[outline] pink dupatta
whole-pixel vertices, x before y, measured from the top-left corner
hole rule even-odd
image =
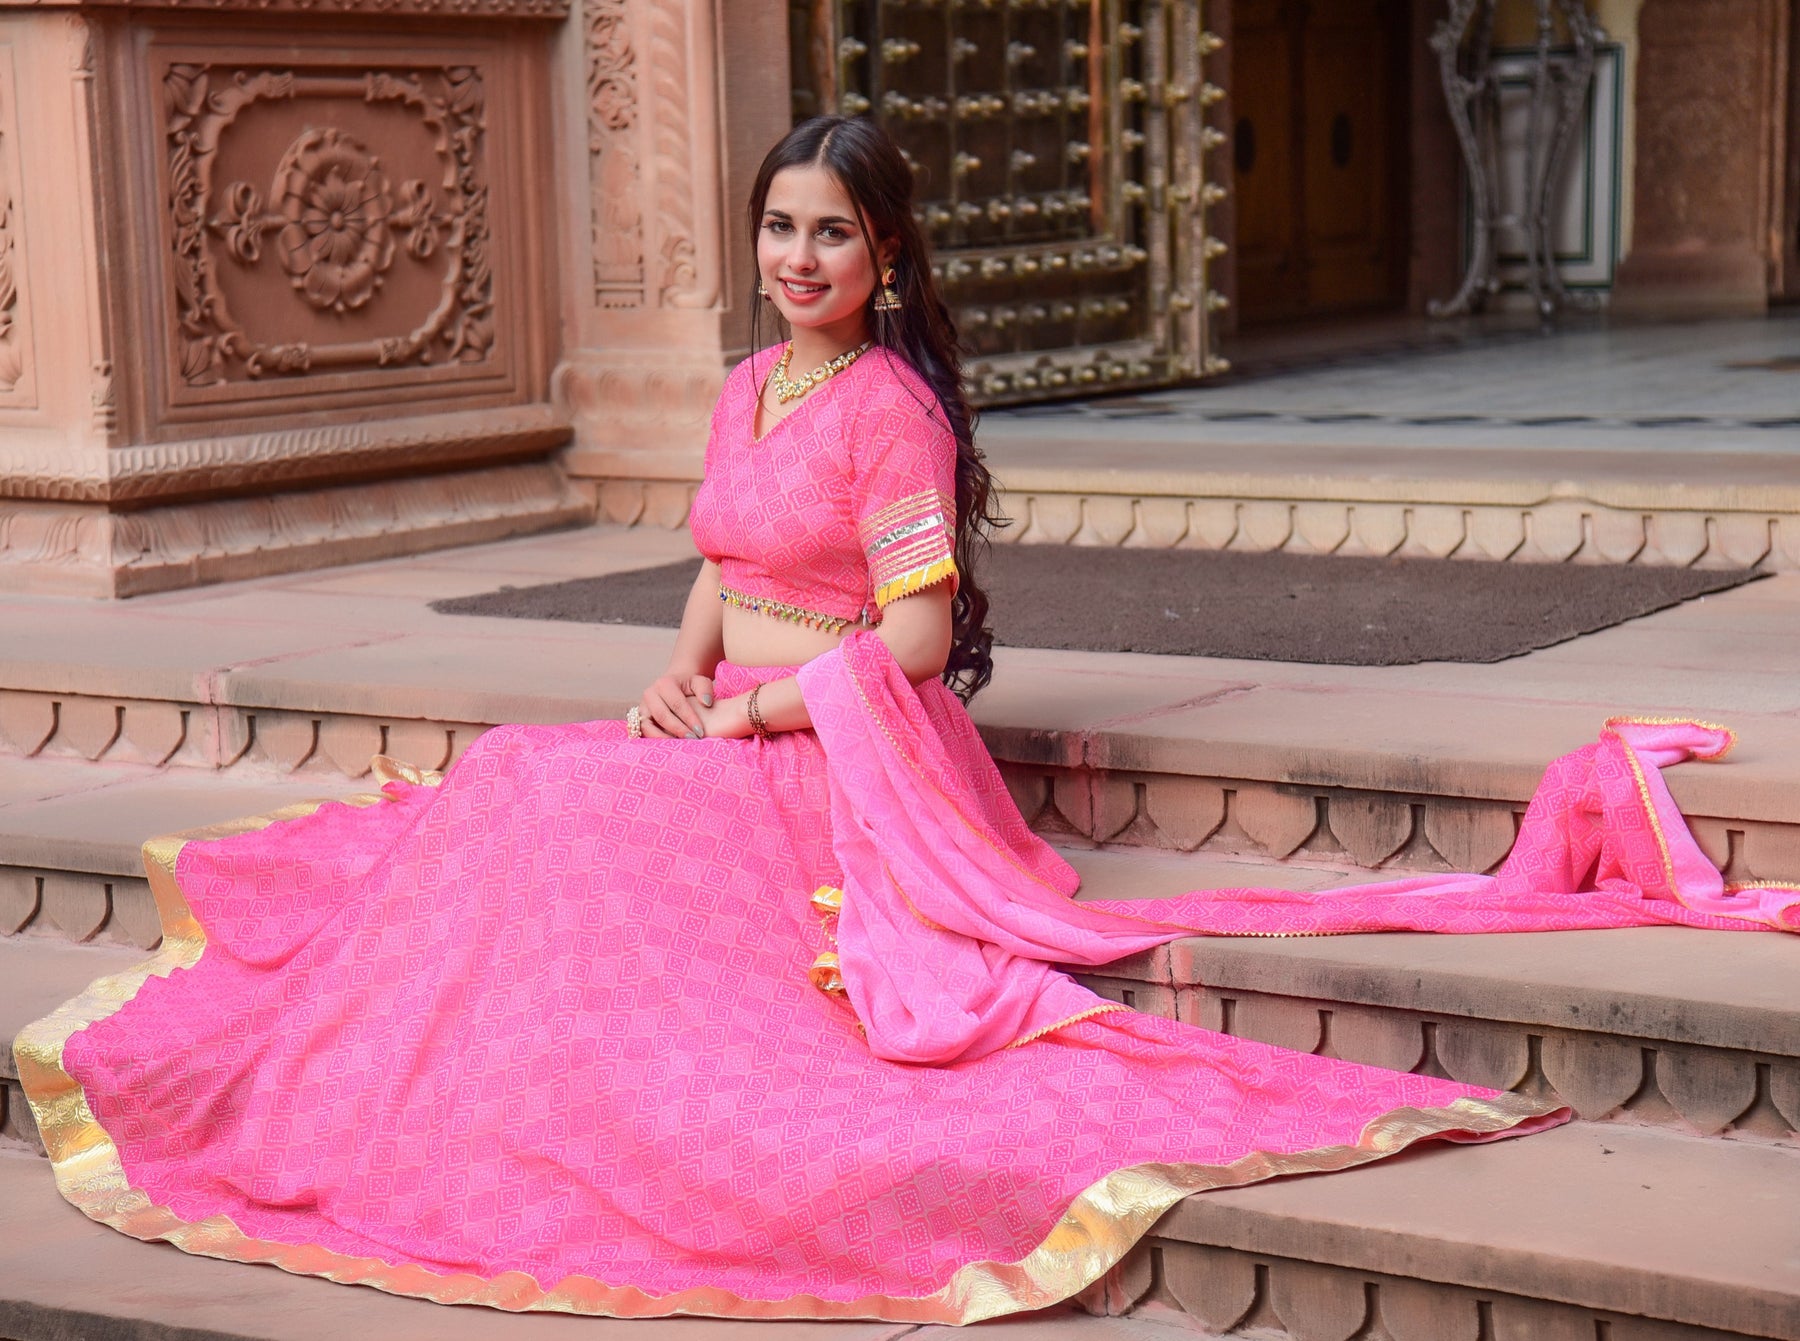
[[[960,704],[940,682],[911,686],[881,640],[865,632],[800,669],[799,684],[826,753],[835,848],[845,873],[837,930],[837,970],[874,1054],[889,1060],[940,1065],[977,1058],[1113,1007],[1054,967],[1099,965],[1189,935],[1297,936],[1405,930],[1453,933],[1517,932],[1675,924],[1725,930],[1800,930],[1800,886],[1731,887],[1700,850],[1668,792],[1659,770],[1688,759],[1720,759],[1733,743],[1728,730],[1693,722],[1608,721],[1598,741],[1553,761],[1533,798],[1514,848],[1496,875],[1435,874],[1314,893],[1261,889],[1199,891],[1158,901],[1073,901],[1079,878],[1019,817]]]

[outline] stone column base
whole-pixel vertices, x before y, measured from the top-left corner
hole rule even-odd
[[[119,597],[414,553],[592,521],[594,506],[553,463],[534,463],[118,511],[96,504],[0,499],[0,591]]]
[[[1649,318],[1668,318],[1763,315],[1767,312],[1769,280],[1767,259],[1749,248],[1696,251],[1635,251],[1620,264],[1610,302],[1613,315]]]

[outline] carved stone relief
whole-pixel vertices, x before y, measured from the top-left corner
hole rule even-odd
[[[13,392],[19,385],[25,372],[25,336],[20,309],[20,276],[17,180],[12,161],[15,153],[13,120],[14,86],[9,52],[0,52],[0,394]]]
[[[588,102],[590,203],[595,305],[608,310],[654,306],[695,309],[715,308],[719,298],[717,78],[713,7],[708,0],[654,0],[629,6],[625,0],[588,0],[584,20]]]
[[[594,302],[600,308],[617,309],[643,307],[646,283],[642,212],[639,201],[642,176],[638,139],[639,108],[637,55],[634,49],[626,0],[585,0],[584,25],[588,105],[587,112]]]
[[[569,0],[207,0],[206,11],[234,11],[323,14],[340,13],[351,15],[379,16],[391,14],[418,15],[436,14],[462,19],[559,19],[569,12]],[[110,7],[140,10],[184,10],[193,8],[190,0],[103,0]]]
[[[190,388],[316,372],[482,362],[494,344],[494,280],[490,265],[483,73],[474,66],[353,72],[234,68],[175,62],[163,74],[169,212],[172,229],[178,376]],[[252,108],[305,101],[307,114],[300,120],[272,118],[231,144]],[[386,139],[341,124],[355,107],[404,110],[404,122],[375,119]],[[249,176],[270,136],[286,143],[261,181]],[[292,303],[271,302],[268,275],[284,277]],[[388,286],[407,290],[407,300],[387,299]]]

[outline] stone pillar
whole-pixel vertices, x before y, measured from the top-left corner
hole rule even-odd
[[[343,4],[320,16],[303,0],[210,0],[204,16],[165,7],[75,2],[0,7],[0,588],[119,595],[479,540],[592,515],[552,459],[570,431],[547,397],[553,330],[541,297],[556,281],[544,182],[549,179],[548,37],[565,0],[402,0],[396,5]]]
[[[572,477],[595,492],[604,518],[681,525],[698,478],[712,407],[729,365],[747,353],[747,307],[756,278],[742,212],[761,157],[791,125],[787,8],[780,0],[580,0],[580,20],[563,31],[557,55],[565,178],[581,185],[565,212],[563,317],[568,343],[553,379],[557,403],[567,409],[577,437],[564,459]]]
[[[1641,315],[1692,315],[1761,312],[1767,308],[1774,256],[1770,225],[1778,198],[1785,92],[1778,84],[1782,0],[1646,0],[1639,21],[1632,246],[1618,273],[1612,310]]]

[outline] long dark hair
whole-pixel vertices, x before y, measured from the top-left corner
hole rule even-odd
[[[952,643],[943,679],[966,701],[991,679],[993,634],[987,623],[990,601],[976,581],[976,558],[988,546],[988,532],[1005,523],[992,512],[993,479],[974,443],[976,414],[965,393],[957,332],[931,274],[929,248],[912,213],[913,173],[893,139],[873,120],[832,115],[812,118],[795,127],[765,156],[751,193],[748,215],[753,252],[773,177],[784,168],[822,166],[842,185],[865,224],[864,235],[877,276],[882,270],[876,243],[898,243],[893,265],[901,307],[892,313],[874,308],[877,285],[866,313],[868,334],[880,351],[908,363],[928,384],[957,443],[955,558],[960,581],[952,606]],[[752,295],[751,347],[762,348],[760,315],[763,304]]]

